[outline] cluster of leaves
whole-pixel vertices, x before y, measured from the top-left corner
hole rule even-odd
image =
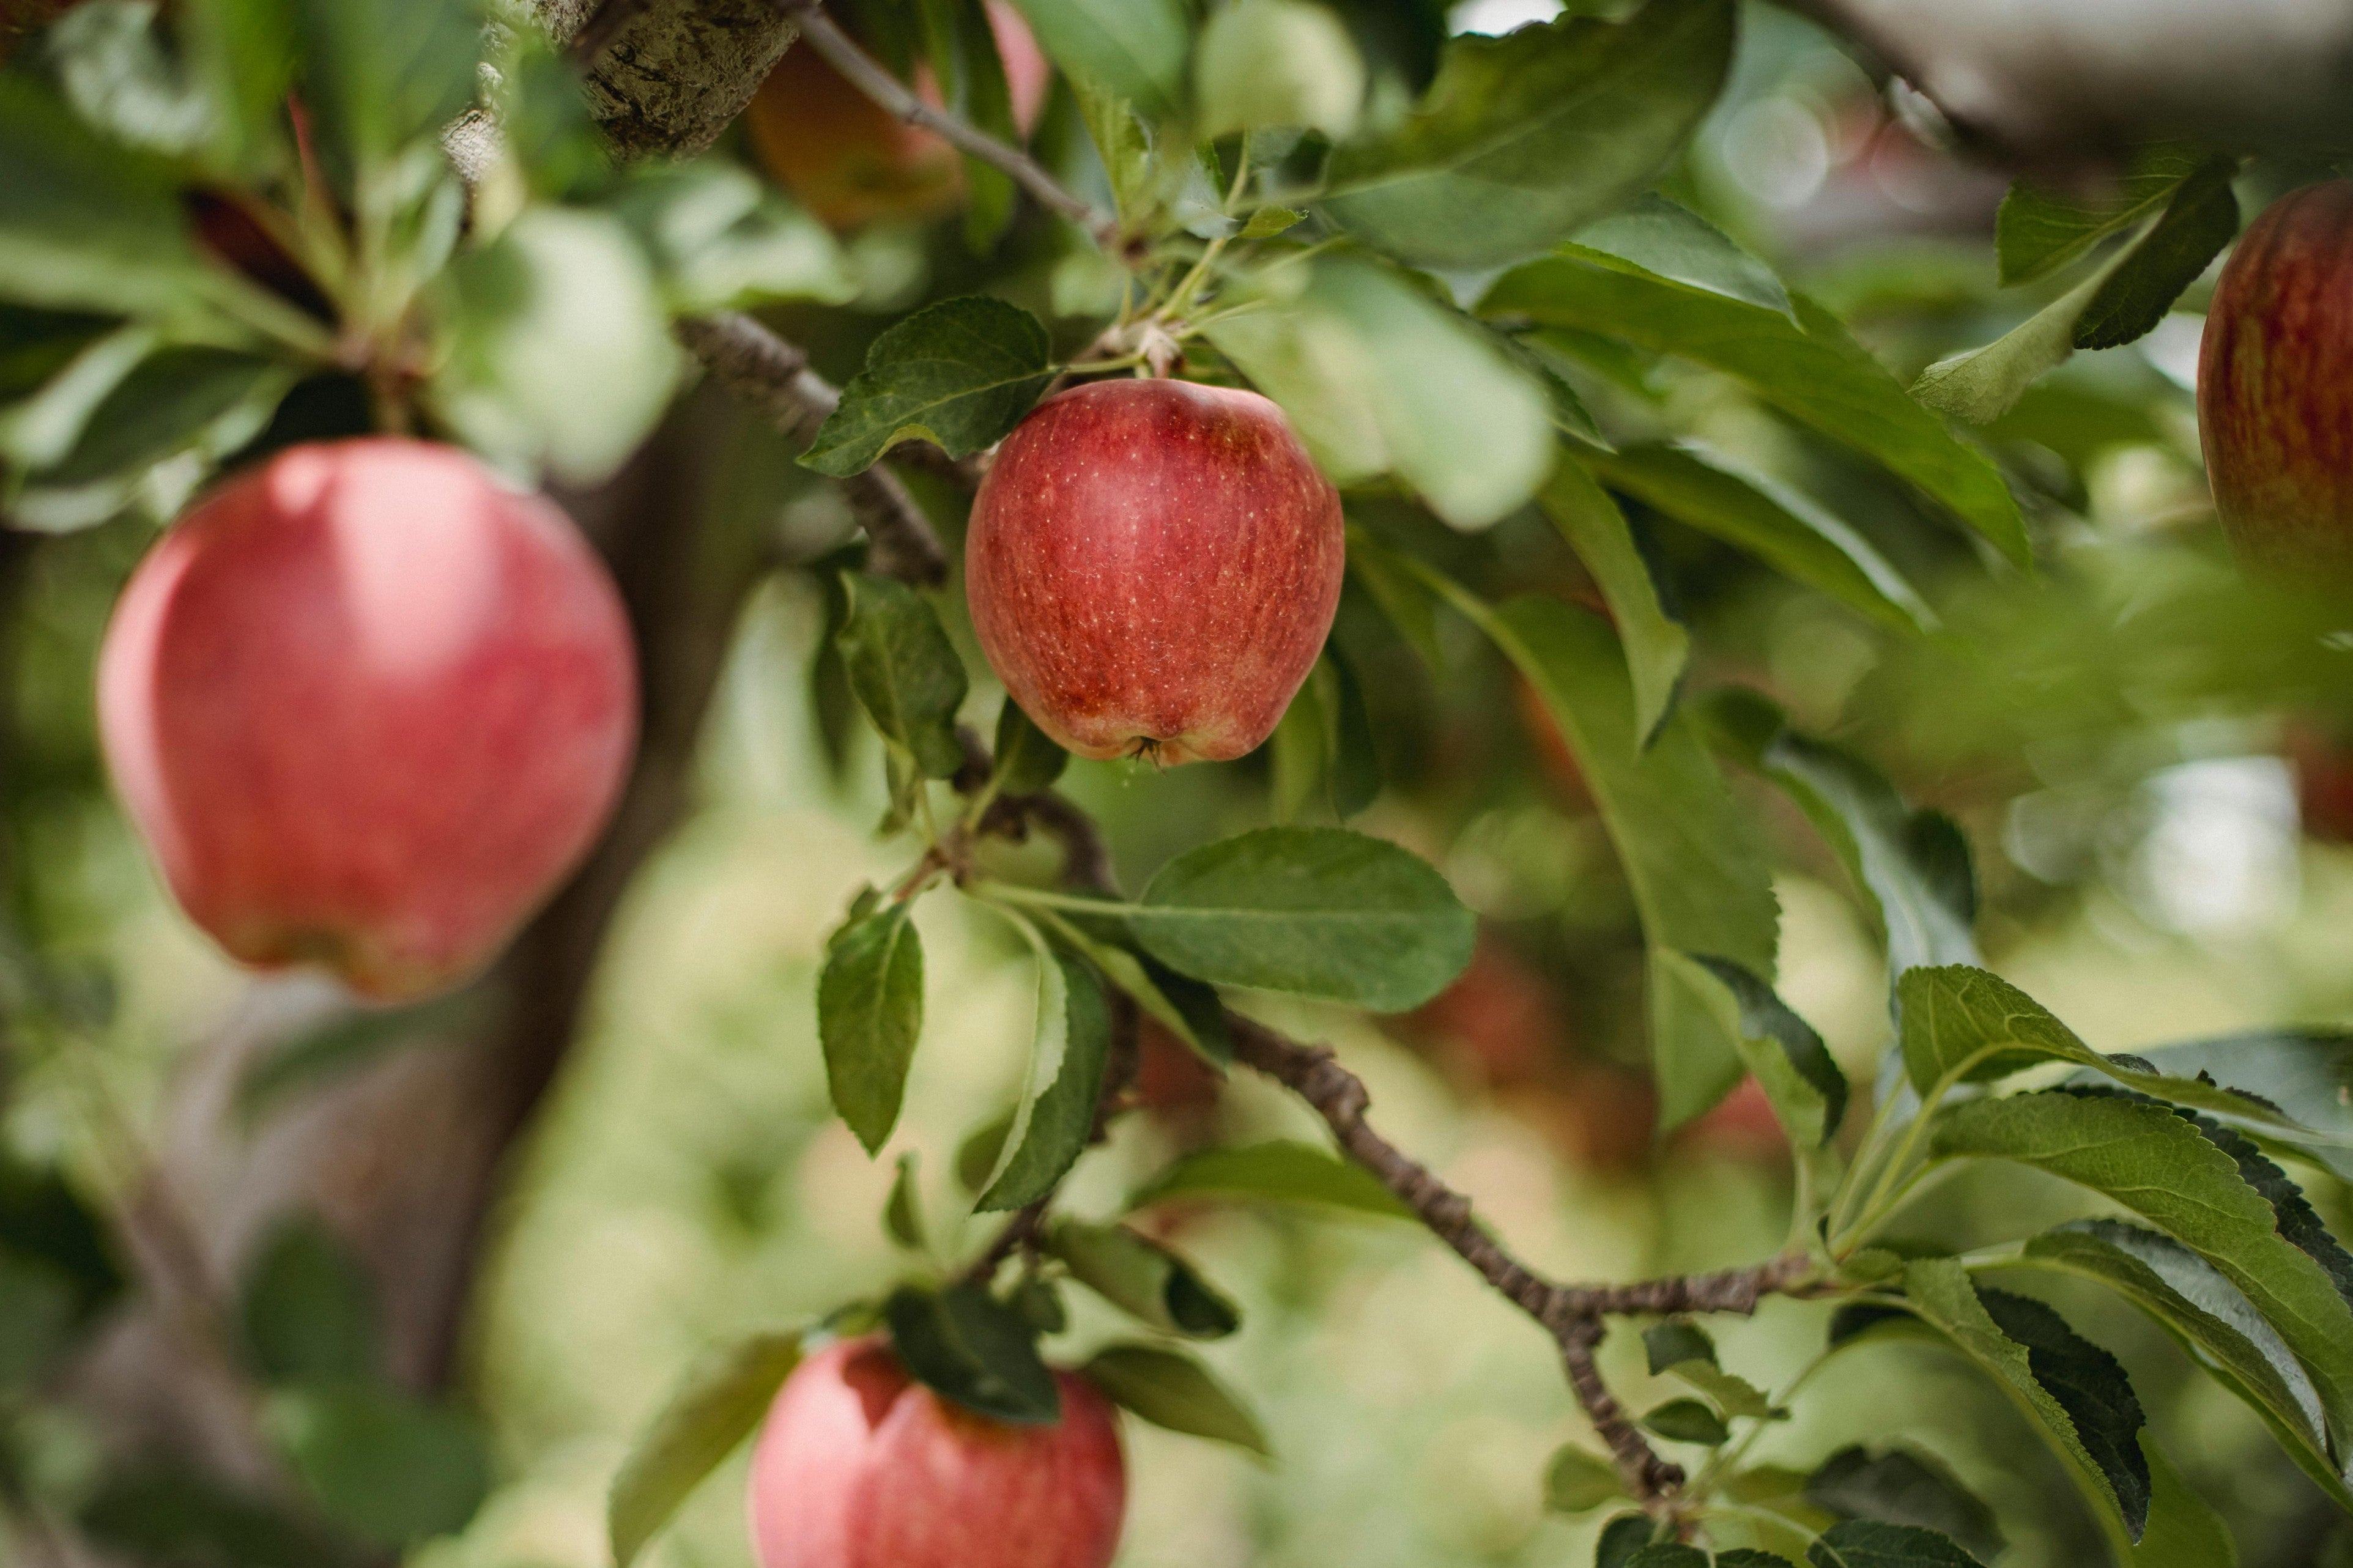
[[[524,13],[494,28],[465,0],[411,5],[198,0],[164,20],[145,0],[89,0],[19,52],[0,78],[0,157],[14,172],[0,197],[0,454],[17,524],[55,530],[90,525],[132,509],[165,520],[216,467],[259,446],[383,427],[456,437],[520,478],[602,479],[637,446],[670,401],[683,367],[667,328],[672,315],[781,300],[843,300],[855,290],[832,237],[742,170],[720,161],[617,172],[603,150],[574,74]],[[443,145],[444,132],[480,142],[470,192]]]

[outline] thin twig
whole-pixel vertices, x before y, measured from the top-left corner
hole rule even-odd
[[[820,0],[777,0],[783,11],[798,24],[803,37],[846,79],[894,117],[934,133],[965,153],[1002,170],[1043,206],[1079,226],[1105,251],[1118,257],[1125,251],[1118,221],[1060,184],[1044,167],[1022,152],[926,103],[873,58],[827,15]]]

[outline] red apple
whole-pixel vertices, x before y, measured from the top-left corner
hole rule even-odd
[[[1145,755],[1165,764],[1237,758],[1267,738],[1316,661],[1335,616],[1345,566],[1341,503],[1274,404],[1253,393],[1168,380],[1113,379],[1077,386],[1040,404],[1003,443],[976,498],[966,540],[966,583],[975,626],[984,650],[1014,699],[1058,743],[1086,758]]]
[[[2287,575],[2353,580],[2353,183],[2336,181],[2302,188],[2274,204],[2248,228],[2223,271],[2208,313],[2200,364],[2199,409],[2207,468],[2224,529],[2242,561]]]
[[[963,196],[962,163],[955,149],[937,136],[898,121],[848,81],[816,49],[801,43],[784,53],[746,110],[748,130],[761,163],[814,215],[836,230],[849,230],[883,217],[929,217],[955,207]],[[990,0],[986,9],[1005,72],[1016,122],[1025,136],[1038,121],[1050,81],[1050,68],[1019,13],[1003,0]],[[942,100],[932,71],[919,63],[913,76],[918,95],[936,108]]]
[[[158,543],[134,572],[106,633],[97,671],[100,733],[118,791],[169,885],[190,917],[242,963],[267,967],[315,960],[369,997],[410,998],[450,985],[481,966],[582,857],[612,810],[630,762],[637,721],[633,643],[621,602],[601,563],[560,511],[543,499],[508,489],[460,451],[406,439],[370,438],[296,447],[219,487]]]
[[[913,1379],[881,1339],[838,1342],[802,1363],[786,1380],[767,1416],[753,1457],[747,1500],[751,1535],[760,1568],[1107,1568],[1117,1549],[1125,1500],[1125,1475],[1114,1409],[1091,1382],[1058,1373],[1063,1415],[1055,1426],[1012,1426],[952,1405]]]

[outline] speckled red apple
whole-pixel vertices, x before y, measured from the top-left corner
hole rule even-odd
[[[2247,231],[2225,268],[2207,314],[2199,375],[2199,410],[2206,463],[2220,514],[2235,552],[2248,564],[2289,577],[2316,574],[2341,584],[2353,581],[2353,183],[2337,181],[2305,187],[2273,204]]]
[[[316,961],[372,998],[411,998],[451,985],[483,965],[582,857],[610,813],[629,766],[637,723],[636,659],[623,607],[604,566],[561,512],[544,500],[506,489],[463,452],[421,442],[377,437],[299,447],[227,483],[194,509],[142,562],[119,603],[100,655],[100,734],[118,791],[174,893],[193,920],[240,962],[265,967]]]
[[[1013,1426],[965,1411],[913,1381],[885,1342],[872,1337],[837,1343],[805,1361],[787,1379],[765,1420],[753,1459],[747,1498],[750,1531],[760,1568],[1106,1568],[1116,1552],[1124,1509],[1125,1475],[1113,1408],[1092,1384],[1071,1373],[1057,1373],[1063,1415],[1054,1426]]]
[[[1060,744],[1083,757],[1145,756],[1164,764],[1238,758],[1269,736],[1317,659],[1336,609],[1345,562],[1341,503],[1274,404],[1253,393],[1166,380],[1118,379],[1081,385],[1040,404],[1004,442],[976,497],[966,540],[966,583],[976,629],[985,652],[1014,699]]]

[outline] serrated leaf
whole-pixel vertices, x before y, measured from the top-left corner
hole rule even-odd
[[[1571,1442],[1556,1450],[1546,1468],[1544,1485],[1545,1506],[1552,1511],[1573,1514],[1588,1511],[1625,1495],[1625,1486],[1613,1463]]]
[[[1034,1035],[1020,1098],[996,1172],[974,1205],[978,1211],[1012,1211],[1049,1194],[1085,1148],[1093,1128],[1109,1050],[1110,1021],[1102,989],[1090,969],[1038,943],[1039,983]]]
[[[1286,992],[1390,1013],[1416,1007],[1443,989],[1467,965],[1475,936],[1475,920],[1436,870],[1408,851],[1385,841],[1335,827],[1282,827],[1259,830],[1187,852],[1162,867],[1126,917],[1143,947],[1169,966],[1208,983]]]
[[[1494,283],[1479,304],[1480,314],[1596,333],[1708,364],[1743,380],[1759,398],[1796,419],[1872,457],[1945,506],[2017,564],[2031,560],[2022,518],[1999,470],[1981,454],[1959,441],[1936,416],[1915,401],[1831,313],[1803,295],[1792,296],[1796,321],[1772,310],[1666,280],[1569,256],[1556,256],[1518,268]]]
[[[851,688],[886,742],[908,756],[925,777],[949,778],[963,765],[964,754],[955,731],[955,717],[968,690],[968,677],[931,603],[913,589],[892,580],[861,574],[842,575],[849,604],[849,617],[838,637]]]
[[[1221,1071],[1231,1062],[1232,1047],[1215,990],[1167,969],[1145,954],[1131,950],[1124,927],[1114,930],[1115,922],[1073,918],[1048,908],[1035,910],[1060,942],[1072,948],[1151,1017],[1177,1037],[1202,1059]]]
[[[1694,1399],[1675,1399],[1655,1407],[1641,1417],[1641,1425],[1658,1436],[1672,1440],[1708,1446],[1718,1446],[1727,1441],[1730,1434],[1722,1416],[1708,1405]]]
[[[1720,230],[1689,210],[1652,193],[1635,197],[1624,209],[1575,232],[1566,248],[1604,262],[1622,262],[1653,276],[1794,317],[1788,289],[1767,264],[1743,249]]]
[[[2280,1029],[2258,1031],[2145,1048],[2140,1054],[2174,1079],[2211,1076],[2231,1089],[2245,1091],[2277,1108],[2305,1131],[2245,1121],[2234,1113],[2223,1117],[2336,1172],[2341,1177],[2353,1181],[2353,1034],[2326,1029]]]
[[[760,1424],[783,1383],[800,1361],[802,1334],[796,1331],[755,1335],[733,1346],[695,1372],[641,1434],[615,1478],[607,1501],[607,1531],[616,1568],[627,1568],[698,1486]]]
[[[893,1292],[885,1304],[882,1316],[897,1352],[912,1375],[946,1398],[986,1415],[1018,1424],[1049,1426],[1060,1418],[1060,1398],[1053,1375],[1039,1357],[1029,1324],[975,1284],[956,1283],[935,1292],[907,1286]]]
[[[1930,1142],[1936,1158],[1977,1157],[2015,1160],[2105,1194],[2184,1243],[2231,1280],[2288,1344],[2311,1375],[2333,1434],[2353,1431],[2353,1317],[2321,1265],[2278,1234],[2273,1206],[2241,1177],[2233,1159],[2168,1107],[2135,1099],[2052,1091],[1963,1102],[1942,1110]]]
[[[2232,187],[2238,160],[2226,157],[2208,161],[2181,184],[2156,226],[2132,247],[2120,265],[2108,274],[2075,324],[2073,346],[2088,350],[2108,349],[2131,342],[2156,328],[2179,296],[2238,235],[2241,216]]]
[[[1808,1550],[1810,1568],[1985,1568],[1977,1558],[1940,1532],[1917,1527],[1856,1520],[1843,1521],[1823,1533]]]
[[[1821,1507],[1846,1517],[1931,1530],[1949,1537],[1977,1556],[1989,1559],[1998,1556],[2006,1543],[1992,1511],[1936,1459],[1898,1447],[1874,1453],[1854,1445],[1830,1455],[1805,1481],[1805,1496]]]
[[[1646,1514],[1630,1513],[1614,1517],[1604,1525],[1596,1543],[1595,1568],[1625,1568],[1637,1552],[1653,1542],[1657,1523]]]
[[[1045,328],[1028,310],[991,297],[967,296],[939,302],[910,315],[885,331],[870,348],[864,371],[844,386],[840,402],[799,461],[818,472],[839,479],[862,471],[901,441],[927,438],[954,457],[966,456],[1004,437],[1027,415],[1053,377]]]
[[[1069,753],[1050,739],[1009,696],[1002,706],[996,730],[993,752],[996,776],[1002,793],[1016,797],[1039,793],[1050,787],[1060,778],[1070,760]]]
[[[1240,1309],[1199,1275],[1188,1261],[1124,1225],[1091,1225],[1067,1220],[1054,1224],[1046,1236],[1047,1249],[1069,1267],[1071,1277],[1116,1307],[1159,1331],[1197,1339],[1221,1338],[1240,1327]]]
[[[1756,1075],[1792,1142],[1805,1149],[1826,1143],[1842,1121],[1849,1098],[1847,1079],[1816,1030],[1785,1004],[1766,983],[1738,964],[1713,955],[1672,955],[1704,970],[1723,990],[1733,1005],[1721,1016],[1725,1028],[1734,1037],[1748,1070]]]
[[[1792,731],[1778,708],[1757,693],[1730,688],[1709,704],[1710,728],[1723,749],[1779,786],[1801,810],[1839,858],[1857,889],[1870,900],[1885,941],[1892,984],[1915,967],[1932,964],[1976,964],[1979,955],[1972,934],[1977,894],[1967,844],[1949,819],[1930,810],[1913,810],[1879,771],[1859,756]]]
[[[1724,1371],[1710,1360],[1687,1360],[1670,1366],[1666,1373],[1701,1394],[1726,1416],[1763,1420],[1786,1418],[1788,1412],[1776,1409],[1764,1393],[1736,1375]]]
[[[923,1016],[923,954],[908,903],[894,903],[849,922],[831,940],[818,987],[818,1025],[832,1103],[870,1154],[878,1153],[896,1123],[903,1097],[906,1075],[921,1034]]]
[[[1312,1203],[1393,1218],[1414,1218],[1414,1212],[1366,1170],[1308,1144],[1274,1142],[1240,1147],[1208,1149],[1179,1158],[1130,1194],[1126,1207],[1133,1210],[1174,1198],[1222,1197]]]
[[[1496,37],[1460,35],[1448,44],[1438,75],[1414,113],[1387,136],[1335,150],[1321,205],[1328,217],[1368,244],[1422,267],[1471,269],[1505,265],[1529,256],[1626,203],[1658,178],[1714,102],[1730,64],[1735,28],[1733,7],[1724,0],[1654,0],[1623,25],[1570,16]]]
[[[1176,0],[1014,0],[1045,52],[1070,76],[1127,100],[1152,120],[1166,117],[1183,102],[1182,90],[1190,42],[1186,12]]]
[[[1538,498],[1540,506],[1592,574],[1612,613],[1625,654],[1634,697],[1636,733],[1647,743],[1664,720],[1675,699],[1690,654],[1690,634],[1664,608],[1651,569],[1617,504],[1577,461],[1562,460]]]
[[[2040,1300],[1978,1285],[1979,1302],[2006,1336],[2027,1348],[2029,1365],[2035,1378],[2068,1415],[2080,1441],[2113,1489],[2127,1528],[2137,1542],[2145,1534],[2151,1498],[2151,1480],[2139,1442],[2146,1422],[2140,1403],[2121,1364],[2106,1351],[2078,1335],[2053,1309]]]
[[[2086,254],[2102,240],[2161,211],[2181,184],[2200,164],[2202,155],[2184,148],[2161,146],[2143,150],[2114,191],[2090,200],[2021,180],[2011,186],[1998,213],[1996,240],[2001,283],[2007,288],[2049,275]]]
[[[1630,446],[1613,453],[1580,454],[1579,459],[1603,481],[1678,521],[1742,549],[1794,581],[1811,586],[1883,625],[1903,631],[1918,631],[1935,623],[1934,613],[1903,575],[1859,533],[1804,494],[1696,444]]]
[[[913,1151],[905,1151],[898,1158],[894,1178],[884,1210],[884,1226],[891,1238],[902,1247],[920,1252],[925,1245],[924,1228],[922,1221],[916,1179],[916,1157]]]
[[[1911,387],[1912,395],[1931,408],[1976,425],[1989,425],[2009,413],[2036,379],[2072,357],[2081,320],[2109,278],[2110,269],[2126,259],[2121,253],[2102,268],[1991,343],[1936,362],[1926,368]]]
[[[1192,1356],[1167,1348],[1140,1343],[1117,1343],[1098,1351],[1081,1371],[1117,1404],[1141,1418],[1172,1431],[1228,1443],[1265,1458],[1272,1452],[1261,1426],[1243,1400]]]

